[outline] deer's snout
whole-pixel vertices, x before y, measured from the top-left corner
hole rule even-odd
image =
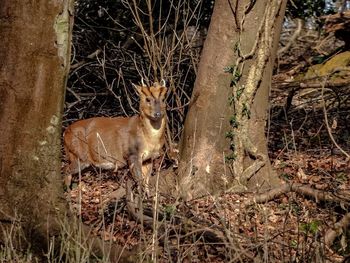
[[[161,112],[155,112],[154,114],[154,118],[158,118],[157,119],[162,117],[162,116]]]

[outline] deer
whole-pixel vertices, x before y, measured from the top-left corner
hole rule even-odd
[[[165,140],[166,114],[166,105],[165,100],[167,89],[164,79],[160,83],[156,82],[150,86],[146,86],[142,79],[142,86],[133,84],[139,96],[140,101],[139,106],[139,114],[131,117],[95,117],[77,121],[68,126],[64,133],[64,147],[68,164],[65,170],[65,183],[68,190],[71,185],[72,175],[90,166],[94,166],[106,170],[113,170],[115,173],[119,169],[128,165],[133,177],[147,187],[152,169],[153,160],[160,156]]]

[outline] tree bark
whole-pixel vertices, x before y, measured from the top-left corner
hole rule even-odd
[[[192,98],[192,102],[186,118],[184,131],[180,145],[180,179],[179,186],[182,196],[186,198],[191,198],[210,193],[211,194],[226,190],[234,190],[236,186],[251,187],[267,187],[277,184],[278,180],[271,168],[267,153],[267,142],[265,136],[265,125],[267,117],[268,100],[270,81],[286,4],[286,0],[262,1],[238,1],[216,0],[207,38],[204,45]]]
[[[113,244],[105,244],[101,239],[91,236],[90,229],[71,216],[66,199],[63,194],[63,182],[61,174],[61,121],[66,83],[70,62],[70,53],[73,18],[73,0],[49,1],[3,0],[0,6],[0,38],[2,42],[0,49],[0,193],[0,244],[4,244],[11,237],[12,246],[21,250],[30,248],[37,256],[45,258],[44,253],[48,252],[48,246],[55,245],[55,253],[63,254],[68,251],[59,251],[63,246],[61,242],[77,242],[81,240],[82,244],[75,244],[79,249],[84,250],[79,246],[86,246],[90,252],[109,259],[113,262],[135,262],[137,247],[132,251],[125,251],[123,247]],[[20,233],[13,233],[17,238],[9,236],[14,229],[19,229]],[[61,236],[66,236],[67,240],[62,240]],[[77,236],[77,229],[80,229],[79,236]],[[70,232],[62,232],[62,228]],[[54,237],[54,243],[50,241]]]
[[[63,197],[60,154],[61,117],[62,113],[66,78],[68,72],[70,59],[70,41],[72,25],[72,0],[56,1],[38,1],[6,0],[0,4],[0,38],[2,42],[0,50],[0,159],[0,221],[3,229],[9,228],[12,224],[19,222],[24,230],[25,238],[31,242],[31,246],[40,250],[48,244],[48,236],[57,234],[58,227],[56,219],[65,215],[67,202]],[[1,240],[7,237],[1,236]]]
[[[61,140],[61,119],[63,107],[64,94],[69,67],[70,57],[71,32],[73,19],[72,14],[73,0],[57,1],[32,1],[13,0],[1,2],[0,10],[0,38],[3,42],[0,51],[0,156],[0,221],[1,225],[0,244],[6,244],[6,240],[11,239],[13,246],[19,250],[31,248],[39,258],[47,251],[52,237],[55,237],[56,254],[60,245],[60,232],[65,223],[72,224],[69,228],[73,232],[75,227],[82,227],[79,222],[74,224],[68,210],[67,202],[63,195],[63,189],[61,173]],[[93,252],[101,253],[104,245],[101,240],[89,237]],[[118,258],[121,250],[116,249],[110,253],[110,257]],[[19,229],[16,238],[9,236],[12,229]],[[82,233],[81,240],[87,240],[86,236]],[[70,236],[73,233],[63,233]]]

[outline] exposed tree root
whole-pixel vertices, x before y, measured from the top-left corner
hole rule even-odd
[[[340,193],[336,195],[336,194],[318,190],[302,184],[295,183],[293,184],[286,184],[276,188],[264,193],[257,195],[252,199],[247,200],[244,204],[247,206],[257,203],[262,203],[270,201],[283,194],[290,192],[295,192],[302,195],[308,196],[314,198],[317,202],[321,201],[330,202],[343,203],[350,204],[350,198],[344,193]]]
[[[244,144],[244,149],[249,155],[255,159],[253,163],[249,167],[245,169],[240,177],[240,179],[241,183],[245,185],[249,179],[259,171],[266,164],[267,156],[261,153],[259,153],[257,147],[255,147],[248,137],[243,139],[244,141],[243,146]]]
[[[126,184],[127,186],[126,193],[126,197],[127,207],[130,214],[135,221],[139,222],[143,225],[147,225],[146,226],[151,228],[153,221],[152,217],[148,216],[143,213],[143,209],[142,198],[140,198],[140,187],[138,187],[138,193],[134,193],[132,184],[131,180],[128,180]]]

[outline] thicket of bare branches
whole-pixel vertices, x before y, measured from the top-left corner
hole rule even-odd
[[[66,96],[66,115],[65,125],[74,120],[98,115],[111,116],[129,116],[137,113],[137,97],[135,92],[132,88],[131,83],[140,83],[142,77],[148,83],[165,79],[172,95],[168,97],[168,126],[167,138],[169,143],[179,139],[186,110],[190,100],[190,96],[196,73],[196,68],[210,18],[213,3],[209,1],[170,1],[166,3],[162,1],[142,1],[126,0],[106,1],[77,1],[73,37],[73,49],[72,64]]]

